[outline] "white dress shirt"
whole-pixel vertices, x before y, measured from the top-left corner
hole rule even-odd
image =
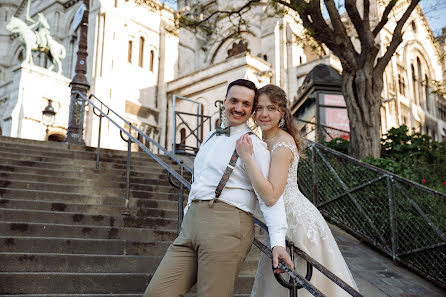
[[[244,134],[252,130],[245,124],[231,127],[231,135],[228,137],[224,135],[210,137],[214,131],[211,131],[205,138],[194,161],[194,180],[192,184],[187,205],[184,212],[186,213],[188,208],[193,200],[210,200],[215,198],[215,190],[224,172],[235,149],[237,140]],[[287,230],[286,214],[282,197],[271,207],[266,206],[262,199],[255,193],[248,176],[244,168],[243,162],[239,158],[229,179],[219,198],[218,199],[249,213],[253,214],[258,203],[263,214],[265,222],[268,227],[271,247],[278,246],[285,247],[285,237]],[[268,176],[270,161],[270,153],[267,148],[266,144],[254,135],[250,135],[253,142],[253,159],[264,176]]]

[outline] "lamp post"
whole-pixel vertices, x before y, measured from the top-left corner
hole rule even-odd
[[[67,134],[65,141],[69,143],[85,145],[85,142],[83,138],[83,126],[85,106],[84,102],[75,92],[79,92],[86,96],[90,86],[86,78],[87,68],[87,58],[88,54],[87,52],[88,32],[89,4],[90,0],[83,0],[83,5],[85,5],[85,9],[83,15],[80,26],[80,35],[79,48],[77,54],[77,59],[75,71],[75,75],[70,83],[71,89],[71,96],[69,114],[69,118]]]
[[[49,127],[50,126],[51,126],[54,124],[56,112],[55,112],[53,107],[51,103],[52,103],[52,100],[48,100],[48,104],[42,112],[42,121],[43,123],[46,127],[46,137],[48,137]]]

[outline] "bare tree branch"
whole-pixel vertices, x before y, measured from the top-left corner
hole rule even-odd
[[[380,21],[374,29],[373,31],[373,35],[375,38],[388,21],[388,17],[390,13],[396,4],[398,0],[391,0],[387,6],[386,7],[384,11]]]
[[[356,6],[356,1],[354,0],[345,0],[345,7],[348,15],[356,31],[361,42],[362,44],[363,42],[362,38],[364,38],[363,34],[364,32],[364,27],[363,21]]]
[[[391,58],[402,41],[402,29],[409,17],[418,4],[420,0],[412,0],[409,6],[406,10],[403,15],[398,22],[394,30],[393,36],[389,46],[387,47],[387,51],[382,57],[378,59],[374,70],[374,74],[378,76],[381,75],[384,71]]]
[[[238,15],[242,20],[241,16],[243,13],[245,9],[249,10],[253,4],[258,3],[261,1],[259,0],[251,0],[247,2],[247,3],[236,10],[218,10],[214,11],[206,17],[204,19],[197,21],[194,19],[187,16],[183,16],[180,20],[180,23],[181,21],[183,25],[190,27],[199,27],[204,24],[210,21],[213,17],[218,15],[219,16],[228,17],[228,18],[233,15]]]

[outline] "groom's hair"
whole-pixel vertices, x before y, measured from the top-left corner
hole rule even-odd
[[[228,94],[231,87],[236,85],[245,87],[250,89],[254,91],[255,95],[256,94],[258,90],[256,86],[252,81],[244,79],[238,79],[234,81],[233,81],[228,85],[226,94],[226,98]]]

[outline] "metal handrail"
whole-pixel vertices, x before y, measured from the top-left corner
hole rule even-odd
[[[146,135],[146,134],[126,120],[103,102],[93,94],[90,94],[89,98],[87,98],[81,93],[75,90],[74,94],[78,95],[89,104],[91,104],[95,109],[100,110],[97,106],[92,103],[89,99],[93,97],[94,99],[98,101],[110,111],[130,127],[138,132],[139,136],[144,138],[155,146],[179,165],[181,161],[174,156],[173,154],[168,151],[162,146],[151,138]],[[145,146],[139,141],[132,141],[135,143],[140,143],[138,144],[145,152],[149,151],[149,155],[157,161],[161,165],[166,169],[166,167],[158,161],[162,161],[158,158],[149,150],[144,150]],[[130,137],[131,136],[107,115],[101,111],[101,114],[109,120],[116,126],[125,134]],[[189,167],[187,165],[183,165],[186,170],[192,174],[193,170]],[[131,138],[135,139],[134,137]]]
[[[151,157],[160,165],[167,170],[169,174],[173,176],[185,187],[190,190],[190,183],[182,176],[169,166],[151,151],[136,138],[132,136],[130,132],[127,131],[118,124],[88,98],[93,97],[97,100],[104,106],[108,109],[107,110],[112,112],[127,124],[129,125],[131,129],[135,129],[138,133],[138,135],[143,137],[149,141],[162,151],[173,160],[177,162],[181,166],[192,174],[192,170],[177,159],[160,145],[149,137],[144,133],[127,121],[92,94],[87,98],[81,93],[77,91],[73,93],[80,97],[89,105],[90,105],[99,112],[102,116],[106,118],[117,127],[120,131],[122,138],[122,134],[127,135],[128,139],[135,143],[145,152]]]

